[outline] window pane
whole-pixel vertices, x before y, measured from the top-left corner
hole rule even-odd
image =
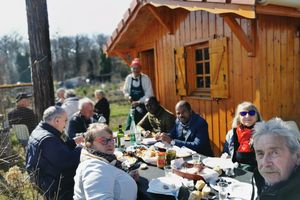
[[[203,73],[203,63],[197,63],[196,68],[196,74],[198,75],[202,75]]]
[[[205,72],[206,74],[210,74],[210,64],[211,63],[207,62],[205,64]]]
[[[199,88],[203,88],[204,86],[203,77],[197,77],[196,87]]]
[[[209,77],[205,77],[205,86],[206,88],[210,88],[210,77],[208,76]]]
[[[208,48],[205,48],[204,51],[205,60],[208,60],[209,58],[209,52]]]
[[[203,60],[202,50],[200,49],[196,49],[195,53],[196,61],[200,61]]]

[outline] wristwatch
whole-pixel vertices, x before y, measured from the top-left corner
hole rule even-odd
[[[173,140],[169,143],[174,146],[175,144],[175,140]]]

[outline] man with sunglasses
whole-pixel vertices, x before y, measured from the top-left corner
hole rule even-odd
[[[74,180],[73,179],[77,167],[79,163],[81,148],[76,146],[76,143],[79,143],[83,141],[83,137],[81,136],[71,139],[67,138],[65,142],[61,137],[67,121],[67,114],[64,109],[59,106],[51,106],[44,111],[43,115],[43,119],[40,123],[34,130],[29,138],[26,155],[26,168],[32,179],[35,183],[42,191],[46,198],[46,199],[71,200],[73,195]]]

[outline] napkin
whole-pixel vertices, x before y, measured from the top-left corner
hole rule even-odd
[[[153,144],[157,142],[155,138],[144,138],[141,143],[146,145],[150,145]]]
[[[147,192],[159,194],[175,196],[176,200],[178,195],[180,187],[182,186],[183,178],[176,175],[173,175],[169,177],[161,177],[154,179],[152,179],[149,183],[149,187],[147,190]]]

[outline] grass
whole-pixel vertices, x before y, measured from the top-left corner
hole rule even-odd
[[[25,171],[24,166],[25,155],[23,147],[19,143],[17,139],[15,134],[10,134],[10,138],[11,148],[13,154],[18,154],[15,161],[5,169],[1,167],[0,174],[0,200],[16,199],[41,200],[43,199],[37,192],[32,184],[29,184],[28,179],[28,175]],[[124,99],[123,94],[120,90],[120,86],[122,83],[116,84],[118,83],[112,84],[107,83],[107,84],[83,86],[79,88],[75,88],[76,93],[80,98],[85,96],[93,99],[93,96],[95,89],[102,89],[106,93],[106,97],[110,103],[111,114],[110,119],[110,128],[114,131],[118,131],[118,125],[121,124],[123,125],[123,129],[125,129],[127,118],[130,108],[130,104]],[[14,183],[9,185],[9,182]],[[14,175],[17,174],[17,176]]]

